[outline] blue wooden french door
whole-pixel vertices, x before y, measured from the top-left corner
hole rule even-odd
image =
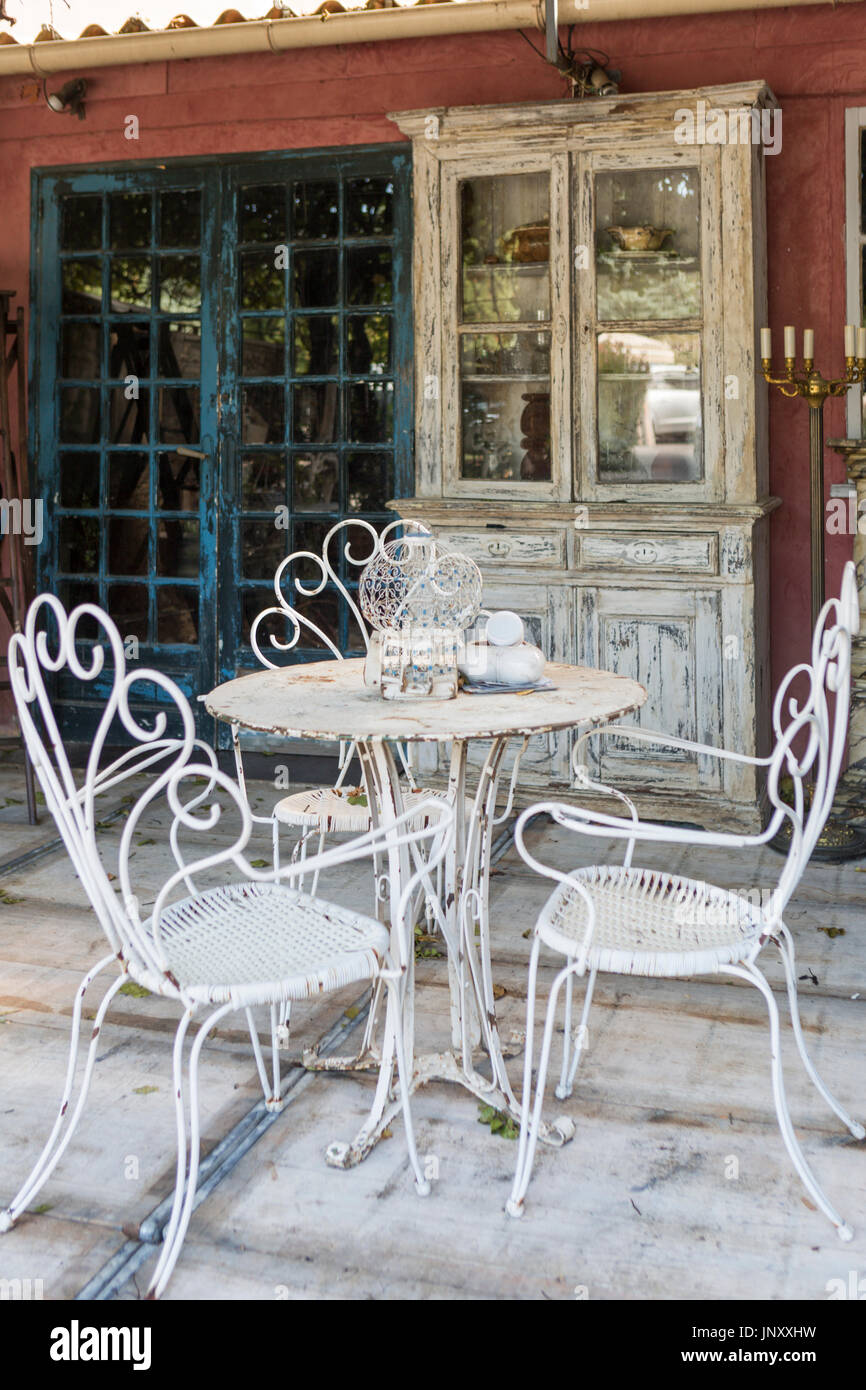
[[[252,157],[242,161],[41,171],[35,174],[31,352],[31,451],[36,492],[46,506],[45,538],[38,555],[39,587],[58,593],[67,605],[89,600],[105,608],[118,624],[131,660],[170,673],[191,699],[254,664],[248,638],[252,616],[269,602],[273,570],[290,549],[318,549],[329,526],[349,513],[384,522],[386,501],[412,487],[410,164],[408,152],[388,147]],[[66,735],[86,738],[93,724],[93,693],[69,685],[59,689]],[[346,648],[352,647],[347,615],[333,593],[317,597],[315,619]],[[291,660],[317,659],[323,652],[299,646]],[[202,734],[215,733],[196,702]],[[160,696],[139,688],[142,709]]]

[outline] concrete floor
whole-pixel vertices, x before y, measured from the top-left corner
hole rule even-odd
[[[783,1050],[792,1116],[813,1169],[857,1234],[847,1247],[811,1203],[787,1159],[773,1114],[765,1005],[754,988],[732,980],[649,981],[601,977],[590,1023],[590,1046],[569,1102],[548,1101],[550,1113],[570,1113],[578,1124],[574,1141],[562,1150],[541,1149],[522,1222],[504,1215],[517,1147],[479,1123],[477,1100],[460,1088],[437,1082],[416,1095],[413,1109],[420,1151],[437,1177],[427,1200],[414,1195],[400,1123],[359,1168],[344,1172],[325,1167],[326,1144],[353,1136],[372,1098],[370,1077],[306,1074],[281,1115],[198,1207],[166,1298],[273,1300],[311,1298],[588,1299],[826,1299],[828,1281],[866,1273],[866,1148],[840,1127],[802,1072],[787,1026]],[[138,1250],[125,1236],[171,1191],[175,1125],[169,1078],[175,1007],[155,997],[116,996],[105,1026],[87,1113],[67,1154],[28,1212],[0,1242],[0,1278],[41,1280],[45,1299],[71,1299],[95,1278],[119,1249]],[[8,1200],[22,1181],[49,1131],[62,1085],[72,998],[81,975],[104,951],[102,936],[63,851],[57,848],[10,874],[2,864],[55,838],[52,824],[26,827],[19,772],[0,764],[0,1200]],[[814,1060],[842,1101],[863,1119],[866,1004],[866,863],[810,866],[788,918],[797,942],[803,1021]],[[499,863],[490,883],[495,982],[505,990],[498,1005],[504,1036],[523,1028],[529,929],[547,890],[511,850]],[[212,1147],[258,1102],[260,1091],[242,1019],[229,1019],[205,1048],[201,1075],[204,1147]],[[770,850],[730,857],[667,849],[638,859],[738,888],[772,887],[782,861]],[[417,1028],[423,1049],[448,1045],[446,961],[425,958],[417,966]],[[322,1001],[296,1006],[289,1059],[341,1022],[349,1029],[362,992],[356,986]],[[617,860],[612,844],[580,845],[560,830],[538,830],[536,852],[560,866]],[[134,866],[146,897],[170,865],[163,822],[157,817],[137,835]],[[354,866],[329,880],[328,894],[358,906],[370,888]],[[145,1287],[154,1256],[149,1256],[115,1296],[135,1299]],[[762,963],[775,989],[782,989],[782,971],[768,948]],[[101,832],[108,855],[120,837],[116,821]],[[262,783],[254,788],[263,809],[274,792]],[[552,959],[541,970],[543,991],[553,976]],[[509,1063],[519,1085],[521,1057]],[[359,1035],[357,1017],[343,1050]]]

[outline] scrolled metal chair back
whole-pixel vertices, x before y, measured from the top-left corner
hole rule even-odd
[[[855,566],[849,562],[845,568],[840,596],[828,600],[822,608],[812,638],[811,661],[793,666],[782,682],[774,698],[772,721],[777,741],[768,766],[767,793],[774,812],[762,838],[770,839],[789,821],[791,829],[791,844],[775,895],[773,915],[780,918],[823,831],[831,811],[846,746],[850,703],[852,640],[860,628]]]
[[[94,604],[82,604],[68,613],[56,597],[43,593],[30,605],[22,632],[13,634],[9,646],[10,681],[26,746],[50,810],[84,888],[115,954],[151,974],[162,975],[165,965],[131,886],[129,860],[135,831],[146,808],[162,793],[169,793],[175,818],[170,837],[177,862],[182,865],[177,832],[208,792],[215,773],[215,754],[195,736],[194,718],[186,698],[171,679],[153,668],[127,671],[122,639],[112,619]],[[66,671],[83,685],[103,680],[110,685],[82,773],[77,780],[56,720],[46,679]],[[155,773],[127,816],[120,841],[115,874],[110,878],[96,840],[102,795],[144,771]],[[170,704],[150,715],[151,725],[142,724],[130,704],[131,689],[140,682],[158,686]],[[117,720],[133,745],[103,766],[104,754]],[[197,783],[190,801],[183,808],[176,790],[179,778],[193,772],[206,778],[204,791]],[[79,629],[86,620],[97,625],[97,636],[84,638]],[[169,711],[179,720],[180,733],[168,735]],[[235,798],[249,819],[245,800]],[[80,648],[86,640],[89,649],[84,656]],[[119,882],[120,896],[111,885]]]
[[[348,517],[331,527],[323,541],[321,554],[306,549],[293,552],[281,561],[273,577],[276,603],[258,613],[251,624],[250,643],[260,662],[267,668],[278,669],[278,665],[262,648],[259,628],[267,619],[288,620],[289,634],[286,640],[271,632],[267,640],[275,652],[288,653],[297,647],[303,634],[309,634],[337,659],[344,658],[339,645],[312,617],[297,607],[299,600],[314,599],[330,588],[346,603],[366,651],[369,645],[367,625],[353,594],[339,574],[338,556],[334,553],[338,535],[346,540],[342,552],[348,566],[359,572],[372,560],[391,536],[402,528],[404,534],[430,535],[429,528],[422,522],[412,519],[397,519],[378,531],[370,522],[358,517]],[[301,566],[306,566],[306,576],[296,572]],[[361,532],[361,536],[349,535],[349,531]]]

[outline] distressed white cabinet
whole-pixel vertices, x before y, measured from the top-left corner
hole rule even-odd
[[[403,113],[392,116],[414,148],[416,381],[415,497],[392,505],[429,521],[444,540],[474,556],[485,574],[485,602],[520,610],[550,657],[603,667],[635,677],[650,691],[640,725],[750,753],[764,751],[768,740],[767,605],[767,526],[776,501],[767,492],[766,387],[756,376],[756,334],[766,315],[763,151],[748,113],[776,105],[764,83],[590,100]],[[681,820],[755,827],[761,819],[761,787],[750,771],[609,740],[591,770],[633,793],[643,810]],[[563,736],[532,748],[522,786],[528,792],[569,785],[568,740]],[[682,144],[684,111],[699,111],[730,114],[725,143]],[[706,120],[694,128],[717,133],[723,122]]]

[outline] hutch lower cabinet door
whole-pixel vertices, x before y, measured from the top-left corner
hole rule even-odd
[[[763,112],[777,105],[765,83],[752,82],[700,90],[395,114],[392,119],[412,141],[414,198],[415,496],[392,506],[431,523],[444,541],[474,557],[485,576],[485,605],[514,608],[551,660],[573,661],[629,675],[648,687],[649,700],[636,717],[642,727],[752,755],[766,751],[769,729],[767,531],[777,500],[768,494],[766,386],[758,373],[757,329],[766,319]],[[752,769],[609,738],[592,745],[586,772],[627,791],[650,816],[755,829],[762,820],[762,788]],[[570,787],[570,735],[536,741],[527,752],[521,784],[527,794]]]

